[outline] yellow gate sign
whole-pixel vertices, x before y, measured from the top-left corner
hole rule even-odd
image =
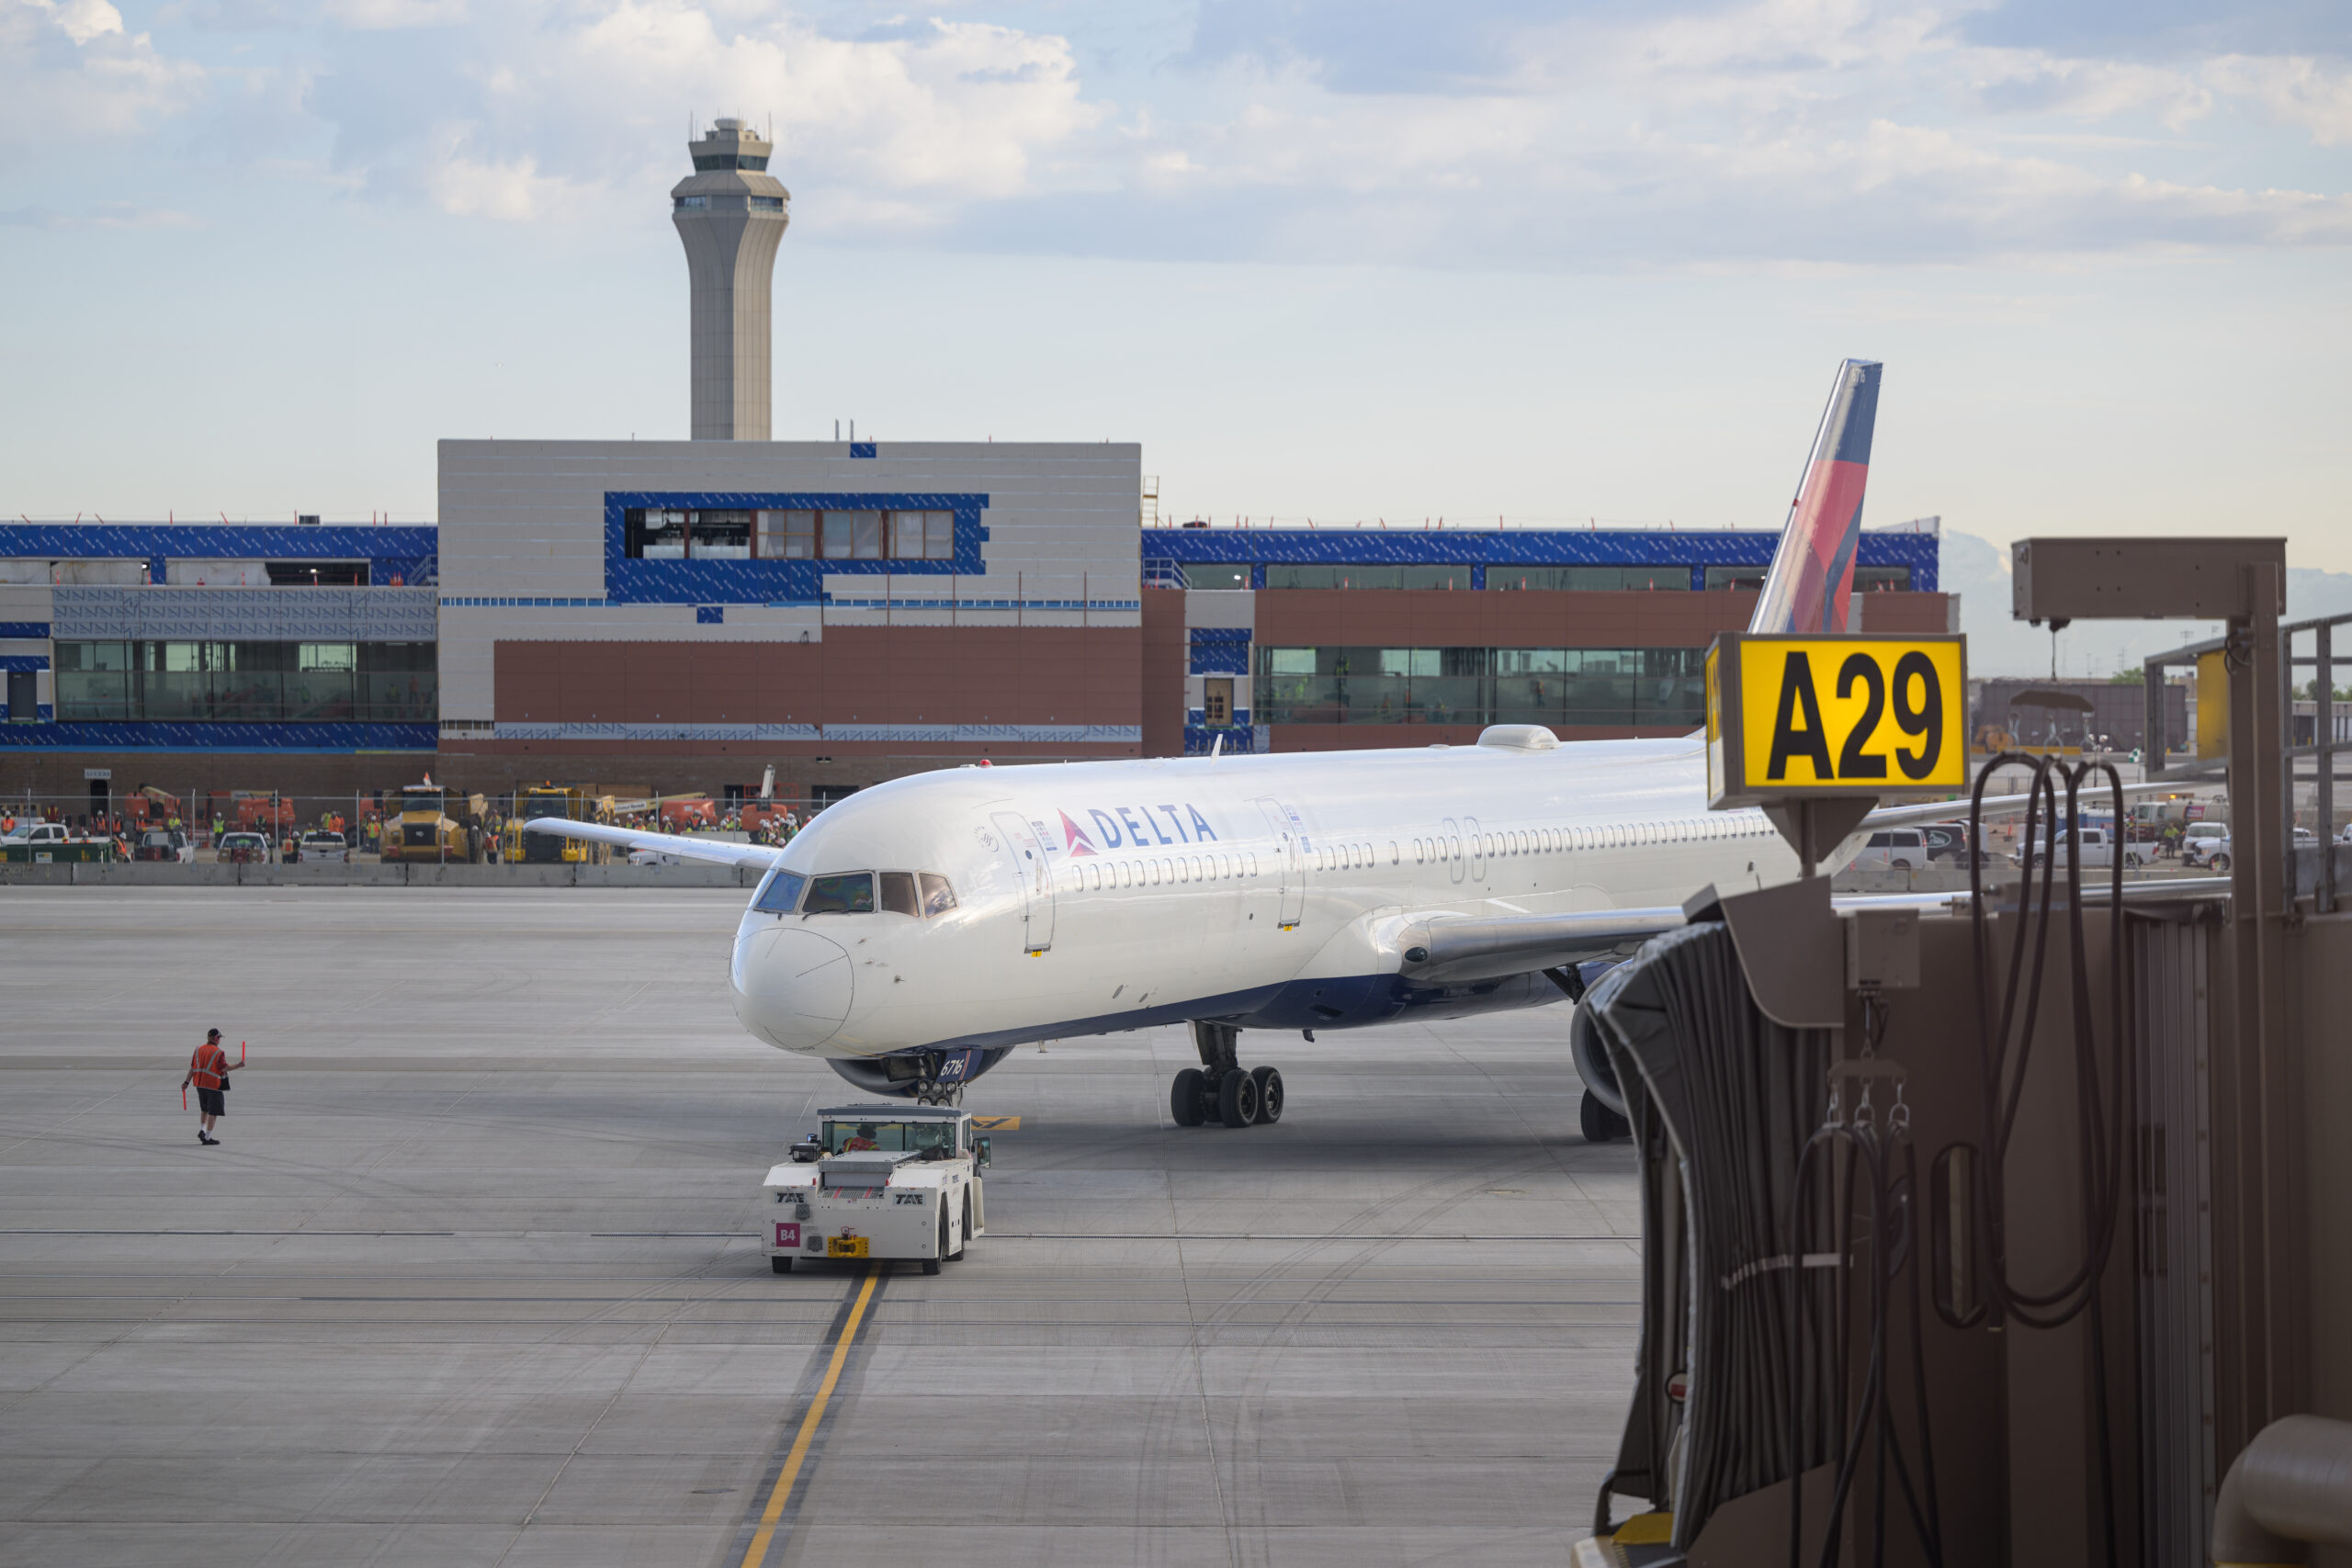
[[[1724,808],[1794,798],[1940,796],[1967,788],[1964,637],[1954,635],[1904,637],[1722,634],[1710,649],[1705,665],[1706,737],[1710,806]]]

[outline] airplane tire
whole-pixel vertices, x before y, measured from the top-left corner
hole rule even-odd
[[[1259,1120],[1260,1105],[1257,1080],[1248,1072],[1238,1069],[1224,1074],[1218,1087],[1220,1121],[1227,1127],[1241,1128],[1250,1126]]]
[[[1579,1111],[1581,1131],[1587,1142],[1596,1144],[1609,1143],[1630,1130],[1630,1126],[1589,1089],[1582,1094]]]
[[[1199,1068],[1184,1068],[1175,1075],[1171,1089],[1170,1105],[1172,1118],[1179,1126],[1198,1127],[1205,1122],[1209,1113],[1207,1079]]]
[[[1280,1122],[1283,1106],[1283,1089],[1282,1077],[1278,1070],[1271,1066],[1261,1066],[1250,1070],[1250,1077],[1255,1080],[1258,1093],[1258,1111],[1256,1120],[1261,1124],[1272,1124]]]
[[[792,1258],[781,1256],[771,1256],[771,1271],[776,1274],[786,1274],[792,1271],[794,1261]]]

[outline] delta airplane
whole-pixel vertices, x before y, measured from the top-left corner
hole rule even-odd
[[[1680,901],[1702,886],[1761,887],[1795,879],[1798,858],[1759,810],[1708,810],[1702,737],[1561,743],[1543,726],[1496,725],[1463,747],[957,768],[893,779],[828,807],[782,850],[546,818],[526,829],[770,870],[741,919],[729,969],[734,1006],[746,1030],[774,1047],[822,1058],[863,1090],[949,1100],[1020,1043],[1180,1022],[1191,1025],[1203,1065],[1176,1075],[1170,1110],[1179,1124],[1272,1122],[1284,1108],[1279,1070],[1238,1062],[1239,1032],[1353,1029],[1405,1018],[1446,1019],[1580,998],[1589,974],[1684,920]],[[1878,362],[1843,362],[1749,628],[1757,632],[1844,631],[1881,375]],[[1623,1104],[1586,1030],[1572,1029],[1589,1137],[1621,1131]],[[1872,829],[1950,818],[1950,803],[1878,809],[1826,860],[1826,870],[1848,863]]]

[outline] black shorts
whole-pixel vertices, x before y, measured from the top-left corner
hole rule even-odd
[[[197,1090],[199,1110],[202,1114],[217,1117],[225,1113],[225,1097],[222,1089],[199,1087]]]

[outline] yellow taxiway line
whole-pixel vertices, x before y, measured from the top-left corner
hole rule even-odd
[[[878,1269],[870,1267],[834,1347],[831,1361],[762,1513],[760,1522],[742,1560],[742,1568],[762,1568],[776,1526],[834,1391],[880,1277]]]

